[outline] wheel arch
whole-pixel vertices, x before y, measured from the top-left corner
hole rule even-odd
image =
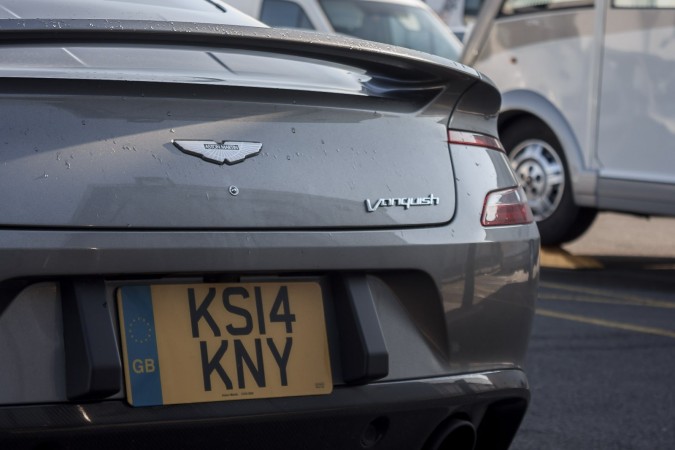
[[[557,107],[544,97],[537,93],[526,90],[514,90],[502,93],[502,106],[498,122],[498,128],[500,135],[508,127],[520,119],[526,117],[532,117],[540,121],[552,131],[558,140],[566,158],[572,184],[572,191],[575,203],[580,206],[591,207],[597,207],[597,171],[587,167],[582,149],[572,128]]]

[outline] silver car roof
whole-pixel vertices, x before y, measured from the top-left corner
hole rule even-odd
[[[0,19],[97,19],[188,22],[209,23],[228,25],[259,26],[264,27],[262,23],[218,0],[57,0],[0,0]]]

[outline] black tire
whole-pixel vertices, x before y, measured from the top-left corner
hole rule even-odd
[[[541,121],[532,117],[526,117],[507,124],[501,132],[501,140],[509,157],[511,164],[526,192],[540,232],[542,246],[558,245],[578,238],[590,227],[597,213],[596,209],[577,206],[574,202],[569,172],[565,155],[554,133]]]

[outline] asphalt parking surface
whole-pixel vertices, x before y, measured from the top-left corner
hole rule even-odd
[[[621,250],[621,246],[597,250],[612,256],[593,255],[602,265],[603,269],[581,270],[542,269],[539,297],[526,368],[531,385],[532,399],[529,411],[511,448],[516,450],[531,449],[675,449],[675,257],[668,256],[675,242],[675,226],[671,226],[668,241],[649,241],[660,251],[650,251],[649,246]],[[577,249],[592,248],[581,244]]]

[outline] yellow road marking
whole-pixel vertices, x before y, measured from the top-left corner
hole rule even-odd
[[[641,326],[619,322],[612,321],[565,313],[544,309],[537,309],[536,314],[547,317],[562,319],[604,327],[655,335],[666,337],[675,338],[675,332],[673,331],[657,328]]]
[[[592,297],[571,297],[564,294],[542,293],[540,292],[538,298],[544,300],[551,300],[570,301],[621,305],[636,306],[642,306],[666,309],[675,309],[675,302],[661,301],[657,300],[626,296],[615,296],[610,293],[601,293],[600,291],[577,289],[566,287],[555,287],[557,289],[564,290],[573,293],[589,294]],[[596,297],[593,295],[599,295],[604,298]],[[553,287],[549,285],[544,287]]]
[[[602,263],[593,257],[577,255],[573,255],[559,247],[541,247],[540,256],[540,262],[542,267],[563,269],[602,269],[603,267]]]

